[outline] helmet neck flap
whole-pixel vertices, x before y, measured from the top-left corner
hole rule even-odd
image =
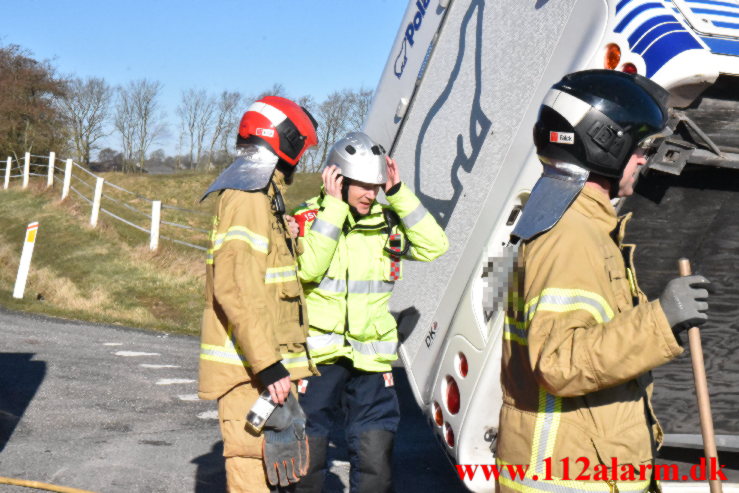
[[[232,189],[244,191],[253,191],[265,189],[269,183],[278,162],[278,157],[272,152],[268,146],[249,143],[238,148],[236,160],[217,177],[200,199],[202,201],[211,193],[227,189]]]

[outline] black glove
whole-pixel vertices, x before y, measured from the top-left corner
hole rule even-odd
[[[711,283],[705,277],[697,275],[674,278],[666,286],[659,300],[666,317],[675,335],[690,327],[702,325],[707,319],[708,304],[706,301],[709,295],[708,289]]]
[[[305,432],[306,418],[296,398],[290,393],[283,405],[277,407],[272,413],[266,422],[264,428],[264,437],[263,456],[268,480],[271,485],[275,486],[279,485],[285,487],[292,483],[296,483],[307,473],[308,465],[308,442]]]

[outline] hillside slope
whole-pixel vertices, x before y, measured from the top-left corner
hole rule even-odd
[[[98,229],[88,227],[90,206],[73,194],[64,202],[59,202],[58,183],[53,190],[43,191],[41,183],[32,181],[28,191],[21,191],[16,182],[7,190],[0,190],[0,261],[4,267],[0,272],[0,305],[10,309],[40,313],[67,318],[186,333],[198,333],[203,302],[204,252],[183,247],[161,239],[158,252],[150,252],[146,235],[101,213]],[[210,199],[203,204],[196,203],[200,195],[215,175],[158,176],[106,174],[105,179],[144,196],[161,200],[166,204],[209,212],[216,200]],[[24,300],[14,300],[12,296],[26,225],[37,220],[40,225]],[[319,175],[298,175],[286,201],[290,207],[318,192],[320,181]],[[191,232],[190,240],[204,246],[207,242],[206,233]],[[208,228],[209,217],[202,213],[197,220],[199,228]],[[173,219],[184,224],[184,214]]]

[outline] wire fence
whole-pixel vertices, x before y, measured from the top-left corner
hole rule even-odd
[[[0,177],[4,177],[4,189],[8,189],[12,181],[22,180],[24,189],[28,184],[30,177],[47,178],[47,187],[62,182],[62,201],[69,195],[83,201],[92,206],[90,223],[93,227],[97,225],[97,218],[100,212],[117,223],[149,235],[150,249],[156,249],[160,239],[201,251],[206,251],[207,236],[209,232],[206,228],[210,213],[181,207],[150,198],[106,180],[70,159],[59,159],[52,153],[47,156],[26,153],[23,159],[8,158],[4,163],[0,161]],[[162,226],[168,230],[167,234],[159,233]]]

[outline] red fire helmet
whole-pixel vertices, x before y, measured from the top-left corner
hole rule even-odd
[[[280,158],[294,166],[296,165],[305,151],[318,143],[316,131],[317,123],[310,113],[304,108],[292,101],[278,96],[266,96],[251,105],[244,114],[241,120],[239,130],[239,136],[245,139],[251,136],[262,138]]]

